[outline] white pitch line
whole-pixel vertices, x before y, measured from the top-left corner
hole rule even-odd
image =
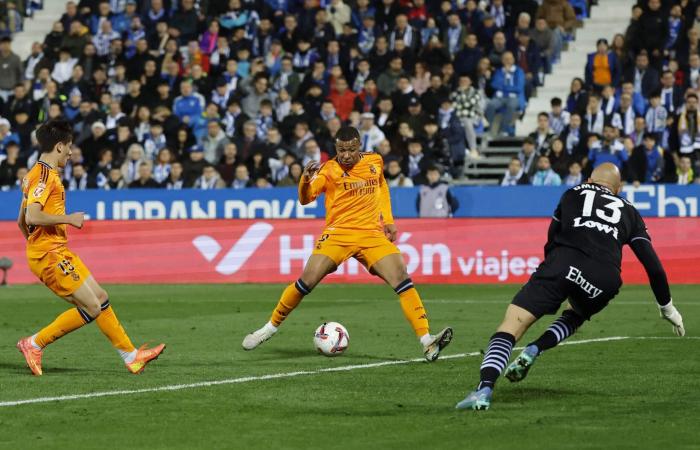
[[[385,361],[380,362],[336,367],[280,373],[257,376],[252,376],[184,384],[168,385],[158,387],[128,390],[107,391],[90,393],[37,398],[0,402],[0,407],[7,407],[23,405],[107,397],[184,390],[221,385],[236,384],[259,381],[288,378],[332,372],[340,372],[396,365],[402,365],[424,361],[423,357],[417,359]],[[643,337],[614,336],[610,337],[564,342],[559,345],[576,345],[633,339],[675,339],[679,340],[688,339],[700,339],[700,337],[687,337],[683,338],[673,337]],[[482,352],[471,352],[443,356],[439,359],[456,359],[479,356]],[[524,347],[517,347],[513,350],[519,350]]]

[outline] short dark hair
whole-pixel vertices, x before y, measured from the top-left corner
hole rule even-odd
[[[553,107],[558,106],[562,106],[562,102],[561,98],[557,97],[555,97],[551,99],[550,104]]]
[[[72,128],[68,121],[61,119],[54,119],[45,123],[38,128],[36,132],[36,136],[40,149],[42,153],[51,153],[58,143],[68,144],[73,140]]]
[[[346,126],[339,129],[336,135],[336,139],[340,141],[351,141],[355,139],[360,140],[360,135],[359,131],[355,128],[350,126]]]

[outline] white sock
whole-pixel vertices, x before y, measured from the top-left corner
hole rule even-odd
[[[268,322],[264,325],[263,330],[264,330],[271,333],[276,333],[277,329],[277,327],[270,322]]]
[[[36,334],[32,336],[31,337],[30,342],[33,347],[38,350],[42,350],[42,348],[37,344],[35,340]]]
[[[426,346],[431,343],[431,342],[433,338],[429,333],[426,333],[426,334],[420,337],[420,341],[423,346]]]
[[[134,361],[137,354],[137,350],[135,348],[133,351],[129,352],[117,349],[117,350],[119,354],[122,358],[125,363],[129,364],[133,362]]]

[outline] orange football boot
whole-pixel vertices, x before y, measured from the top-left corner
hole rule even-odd
[[[16,347],[22,353],[29,368],[35,376],[41,376],[43,372],[42,371],[41,361],[43,352],[34,347],[31,342],[31,337],[26,337],[17,342]]]
[[[151,349],[146,348],[146,343],[137,350],[137,354],[133,362],[129,363],[126,363],[127,369],[134,374],[140,374],[145,368],[148,363],[158,358],[165,348],[165,344],[161,344]]]

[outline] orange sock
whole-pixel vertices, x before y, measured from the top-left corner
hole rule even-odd
[[[421,337],[429,333],[429,325],[425,309],[418,293],[414,287],[411,279],[408,279],[396,286],[395,291],[399,296],[402,309],[406,318],[410,323],[417,337]]]
[[[103,334],[110,340],[112,344],[119,352],[123,357],[124,354],[133,352],[135,348],[115,314],[109,303],[108,299],[101,305],[102,313],[97,317],[96,322]]]
[[[92,321],[93,320],[82,311],[77,308],[72,308],[62,313],[50,324],[33,336],[33,343],[43,348],[65,335],[75,330]]]
[[[290,284],[283,292],[281,297],[271,316],[270,321],[276,327],[281,325],[291,311],[298,306],[304,296],[309,294],[310,290],[300,278],[294,284]]]

